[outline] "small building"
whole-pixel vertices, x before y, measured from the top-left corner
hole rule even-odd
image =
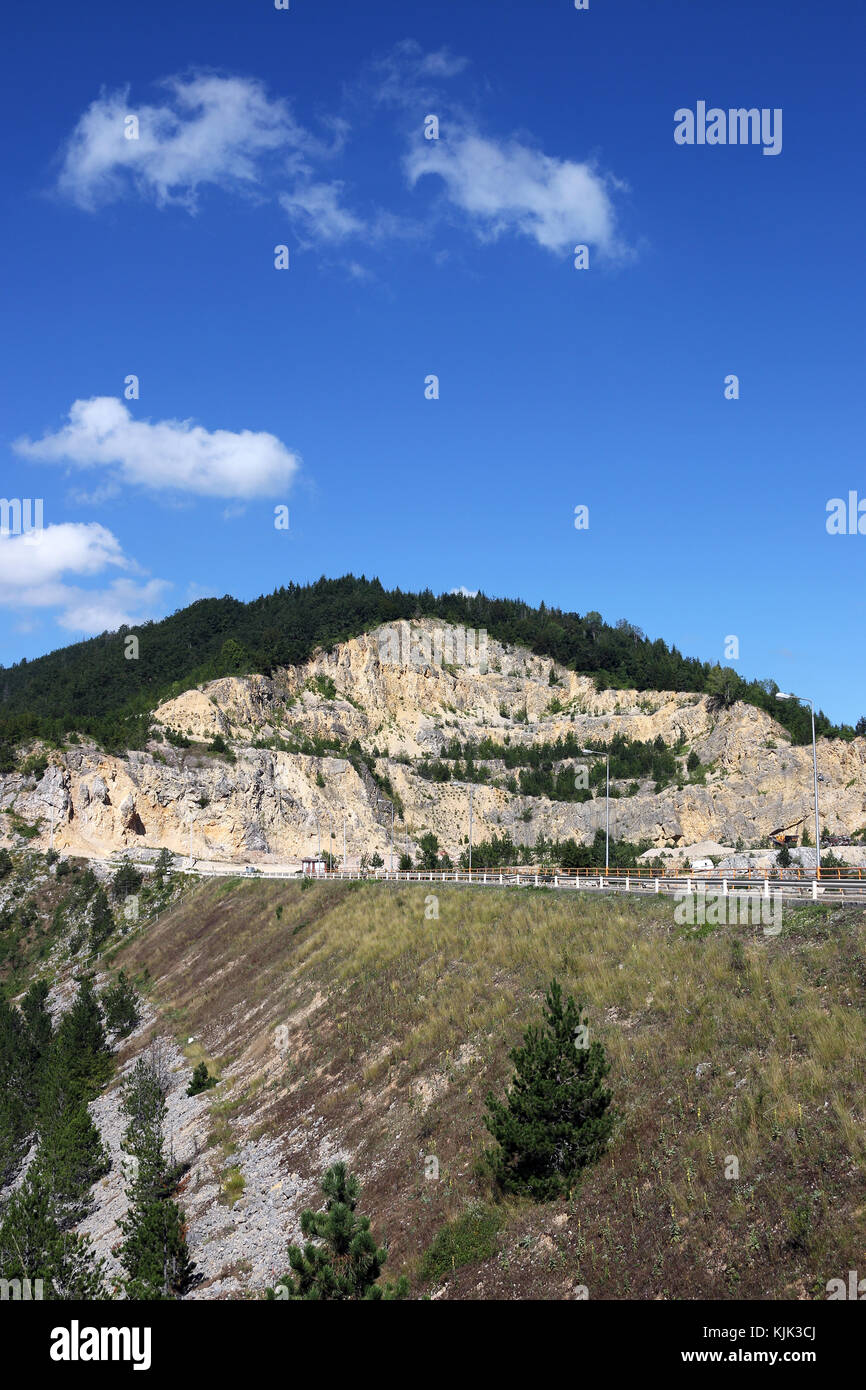
[[[314,877],[323,876],[326,872],[326,865],[325,861],[319,858],[305,858],[301,860],[302,875],[306,877]]]

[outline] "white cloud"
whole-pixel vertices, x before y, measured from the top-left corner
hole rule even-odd
[[[467,215],[481,240],[494,240],[507,231],[524,235],[551,252],[564,253],[580,242],[593,246],[611,257],[623,252],[617,238],[611,189],[620,185],[587,164],[548,156],[517,140],[499,141],[460,129],[451,131],[447,140],[417,142],[404,161],[411,186],[427,175],[437,175],[443,180],[449,201]]]
[[[374,62],[361,90],[370,90],[377,101],[415,110],[417,115],[417,105],[436,100],[438,96],[437,82],[460,75],[468,67],[468,60],[452,54],[446,49],[426,53],[416,40],[407,39],[398,43],[386,54]]]
[[[0,540],[0,605],[18,613],[28,609],[57,609],[56,621],[68,630],[93,634],[153,615],[170,583],[156,578],[140,582],[127,577],[114,578],[104,589],[86,589],[68,581],[72,577],[79,578],[100,574],[110,567],[136,571],[137,567],[124,553],[115,535],[97,523],[62,523],[22,535],[4,535]]]
[[[176,201],[194,211],[199,187],[209,184],[225,188],[253,191],[277,153],[296,158],[299,152],[326,152],[317,140],[296,123],[285,100],[269,97],[263,84],[253,79],[200,73],[187,79],[169,78],[161,84],[170,94],[164,105],[138,105],[130,100],[129,88],[101,95],[83,114],[68,141],[58,183],[59,191],[86,210],[121,197],[132,187],[141,196],[162,205]],[[126,138],[125,117],[134,115],[138,121],[138,139]],[[337,147],[346,136],[343,122],[331,122]]]
[[[166,581],[155,579],[139,584],[119,578],[102,591],[68,591],[65,610],[58,616],[57,622],[67,630],[93,635],[106,631],[113,631],[122,626],[133,626],[154,614],[160,608],[166,590],[172,586]]]
[[[365,222],[341,205],[343,185],[339,180],[328,183],[299,183],[291,193],[282,194],[279,199],[281,206],[299,226],[302,233],[314,241],[334,243],[353,237],[367,236],[368,228]]]
[[[163,492],[178,491],[219,498],[248,498],[281,494],[289,486],[301,463],[272,433],[218,430],[210,431],[189,421],[168,420],[154,423],[134,420],[126,406],[113,396],[74,401],[66,426],[35,441],[22,437],[13,446],[23,456],[46,462],[66,462],[83,468],[116,467],[123,481]]]
[[[371,244],[391,239],[415,240],[422,234],[423,228],[410,221],[379,208],[373,208],[367,217],[346,208],[342,202],[344,185],[342,181],[316,182],[309,180],[297,182],[292,192],[281,194],[278,201],[289,217],[302,248],[313,245],[334,247],[346,241]],[[349,266],[350,275],[357,273]]]
[[[457,588],[450,590],[449,593],[455,595],[460,595],[464,597],[476,597],[480,591],[476,590],[472,591],[462,585]]]
[[[49,590],[64,573],[91,574],[100,572],[110,565],[128,569],[129,564],[116,537],[99,523],[62,523],[20,535],[4,535],[0,540],[0,594],[29,592],[36,594]]]

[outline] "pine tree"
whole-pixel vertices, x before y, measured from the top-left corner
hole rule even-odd
[[[28,1174],[23,1184],[13,1193],[4,1209],[0,1230],[0,1270],[4,1279],[43,1281],[42,1297],[46,1300],[102,1300],[108,1297],[104,1284],[104,1262],[95,1258],[89,1240],[63,1228],[56,1220],[51,1193],[42,1173],[35,1166]]]
[[[131,894],[137,893],[143,882],[143,874],[137,870],[129,859],[125,859],[116,871],[111,882],[112,896],[118,901],[122,901]]]
[[[327,1203],[321,1212],[306,1210],[301,1214],[301,1230],[307,1241],[303,1249],[296,1245],[289,1245],[288,1254],[292,1274],[285,1276],[277,1287],[267,1290],[268,1299],[347,1301],[356,1300],[402,1299],[408,1293],[408,1281],[402,1275],[395,1285],[377,1283],[387,1258],[387,1250],[377,1247],[370,1230],[370,1218],[355,1213],[361,1190],[358,1179],[348,1171],[345,1162],[339,1161],[324,1174],[321,1185]],[[310,1238],[318,1239],[322,1244],[314,1245]]]
[[[114,929],[114,921],[107,895],[104,888],[100,886],[94,895],[91,909],[90,926],[90,933],[92,951],[98,951],[102,945]]]
[[[90,1208],[90,1188],[110,1170],[110,1159],[86,1105],[96,1090],[75,1074],[66,1045],[56,1045],[51,1051],[44,1073],[38,1115],[39,1146],[33,1165],[51,1195],[55,1219],[62,1230],[68,1229],[84,1218]]]
[[[140,1019],[139,997],[134,985],[122,969],[115,983],[104,990],[101,997],[106,1027],[115,1033],[119,1039],[127,1037],[137,1025]]]
[[[173,855],[168,849],[162,848],[155,863],[154,878],[157,887],[161,889],[164,885],[165,874],[170,874],[173,864]]]
[[[52,1051],[64,1058],[70,1082],[88,1101],[97,1095],[111,1073],[112,1061],[98,1001],[90,977],[83,977],[79,983],[79,990],[75,1000],[60,1022]]]
[[[35,1107],[43,1070],[50,1051],[53,1037],[53,1025],[47,1006],[49,987],[45,980],[33,983],[21,1003],[20,1012],[24,1025],[23,1042],[27,1052],[31,1105]]]
[[[178,1172],[165,1155],[164,1128],[167,1086],[159,1053],[149,1058],[140,1058],[123,1088],[122,1105],[129,1121],[121,1146],[131,1159],[131,1180],[127,1192],[129,1203],[127,1215],[119,1223],[123,1236],[119,1259],[126,1275],[124,1284],[128,1298],[140,1300],[168,1300],[182,1296],[190,1286],[194,1269],[188,1250],[184,1219],[178,1204],[171,1198],[177,1184]]]
[[[563,1004],[561,986],[553,979],[545,998],[545,1016],[541,1027],[530,1026],[525,1033],[523,1046],[510,1051],[515,1073],[503,1104],[488,1093],[485,1123],[498,1145],[487,1156],[497,1180],[505,1191],[528,1194],[538,1201],[547,1201],[571,1189],[582,1168],[599,1157],[606,1146],[612,1127],[611,1096],[602,1083],[610,1068],[601,1042],[589,1043],[583,1009],[570,995]]]
[[[6,1185],[14,1177],[28,1149],[28,1136],[33,1127],[31,1118],[33,1082],[24,1024],[20,1012],[0,997],[0,1186]]]
[[[187,1096],[194,1096],[217,1085],[219,1079],[210,1075],[206,1063],[202,1062],[195,1067],[187,1092]]]

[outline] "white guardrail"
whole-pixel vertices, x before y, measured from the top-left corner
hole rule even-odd
[[[788,900],[866,902],[866,878],[810,877],[787,878],[767,873],[756,878],[756,870],[726,873],[643,876],[625,871],[584,871],[574,874],[519,869],[430,871],[362,870],[336,869],[325,873],[305,876],[317,882],[360,881],[399,883],[430,883],[490,887],[538,887],[564,891],[621,892],[643,895],[677,894],[744,895],[782,898]],[[199,877],[237,877],[250,882],[272,880],[296,880],[305,877],[296,869],[257,868],[255,874],[247,874],[243,865],[211,865],[204,867],[184,865],[179,871]]]

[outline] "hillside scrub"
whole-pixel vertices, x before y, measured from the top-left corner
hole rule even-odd
[[[484,1095],[503,1095],[512,1074],[507,1055],[539,1017],[546,985],[554,977],[583,1004],[588,1025],[606,1052],[617,1114],[607,1153],[584,1172],[573,1196],[537,1205],[510,1198],[501,1204],[496,1250],[445,1274],[449,1297],[563,1297],[579,1283],[595,1298],[822,1298],[827,1280],[856,1267],[863,1247],[866,1163],[862,1110],[866,1064],[866,936],[863,909],[801,908],[789,914],[778,938],[744,926],[691,929],[675,925],[673,902],[619,897],[563,898],[542,889],[469,890],[429,885],[235,883],[201,886],[189,900],[121,949],[124,966],[134,976],[149,968],[155,1007],[177,1017],[238,1080],[231,1126],[278,1139],[310,1124],[352,1158],[374,1226],[389,1231],[389,1271],[410,1276],[415,1293],[425,1289],[423,1254],[448,1226],[498,1200],[485,1165]],[[284,1161],[314,1183],[320,1174],[291,1142]],[[287,1046],[275,1049],[274,1032],[287,1025]]]

